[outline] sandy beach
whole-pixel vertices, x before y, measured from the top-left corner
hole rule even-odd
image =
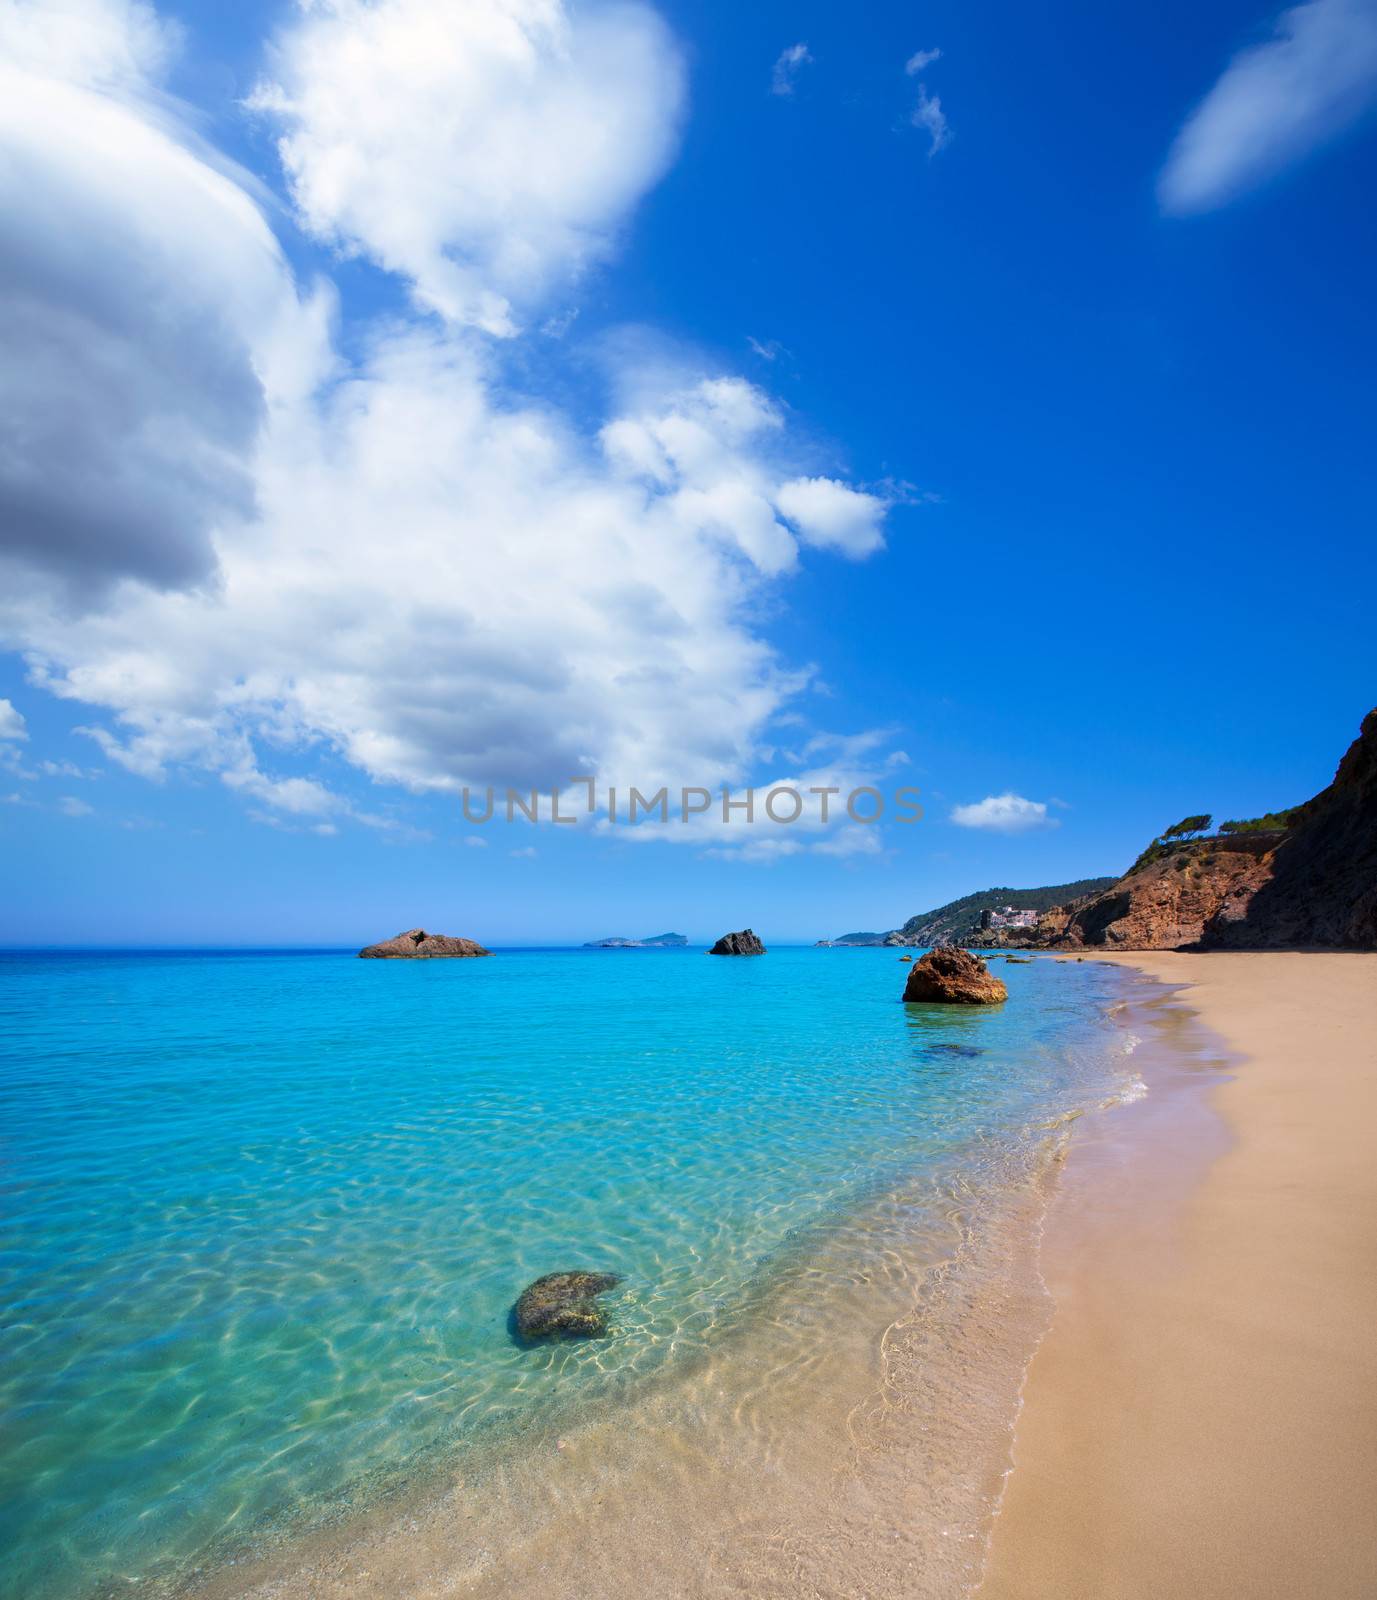
[[[979,1600],[1109,1600],[1113,1597],[1356,1597],[1377,1593],[1377,1166],[1377,954],[1162,954],[1116,958],[1180,990],[1180,1000],[1220,1039],[1227,1074],[1205,1095],[1197,1081],[1154,1083],[1152,1096],[1132,1112],[1087,1119],[1045,1228],[1043,1270],[1057,1310],[1029,1371],[1014,1443],[1014,1463],[993,1537]]]

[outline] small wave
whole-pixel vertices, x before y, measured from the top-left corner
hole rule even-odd
[[[1126,1085],[1106,1102],[1106,1106],[1121,1106],[1135,1103],[1145,1098],[1148,1093],[1148,1086],[1142,1078],[1135,1077],[1131,1082]]]

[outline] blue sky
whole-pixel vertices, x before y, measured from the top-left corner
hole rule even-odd
[[[1322,787],[1373,700],[1374,458],[1377,8],[1366,0],[1132,8],[668,4],[612,8],[498,0],[221,7],[83,1],[0,12],[8,66],[1,314],[23,357],[1,383],[0,735],[0,940],[10,943],[355,943],[420,923],[502,944],[751,926],[781,942],[881,926],[986,884],[1032,885],[1122,869],[1152,833],[1189,810],[1250,816]],[[705,833],[463,824],[458,786],[558,781],[575,769],[614,783],[765,783],[806,773],[923,790],[920,825]]]

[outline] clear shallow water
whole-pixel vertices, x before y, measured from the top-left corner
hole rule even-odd
[[[998,965],[1012,1002],[991,1012],[901,1006],[903,967],[891,951],[774,950],[763,960],[704,960],[700,952],[508,952],[485,961],[372,963],[344,954],[0,955],[0,1535],[8,1552],[0,1592],[42,1600],[161,1588],[289,1526],[307,1527],[470,1452],[498,1450],[613,1400],[623,1405],[752,1330],[854,1216],[885,1213],[885,1249],[894,1249],[893,1194],[914,1226],[942,1232],[949,1196],[1005,1182],[1054,1121],[1125,1086],[1129,1068],[1105,1013],[1122,980],[1097,965]],[[529,1278],[573,1265],[620,1272],[610,1340],[523,1350],[510,1337],[509,1306]]]

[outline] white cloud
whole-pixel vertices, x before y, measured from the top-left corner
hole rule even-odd
[[[884,542],[881,526],[887,508],[885,502],[877,497],[854,489],[834,479],[814,477],[794,479],[780,486],[775,495],[775,506],[797,527],[800,538],[807,544],[820,548],[832,549],[854,559],[861,559],[881,548]]]
[[[113,710],[118,726],[89,729],[108,758],[150,778],[182,763],[217,771],[230,786],[296,814],[342,808],[319,782],[264,776],[264,751],[324,743],[372,779],[424,791],[486,782],[544,784],[589,770],[647,779],[735,775],[747,765],[759,729],[799,684],[745,622],[760,582],[795,565],[798,544],[772,510],[780,480],[769,456],[785,435],[780,414],[741,379],[705,380],[604,428],[602,461],[572,434],[565,419],[500,392],[481,353],[436,333],[387,334],[364,366],[322,404],[268,434],[259,457],[260,521],[223,527],[215,587],[168,594],[131,586],[99,612],[76,617],[31,604],[11,613],[11,629],[36,656],[35,681],[62,696]],[[833,486],[837,510],[815,509],[800,537],[860,555],[875,543],[876,504]]]
[[[640,4],[566,6],[559,0],[317,0],[277,37],[271,74],[251,102],[284,124],[280,153],[305,229],[409,279],[419,304],[500,335],[513,333],[519,311],[605,253],[632,206],[663,172],[675,148],[683,100],[683,66],[674,42],[656,13]]]
[[[0,58],[33,72],[116,95],[125,92],[144,93],[148,80],[159,75],[180,47],[181,33],[176,24],[159,19],[152,5],[135,0],[12,0],[0,10]]]
[[[269,779],[246,760],[242,766],[226,768],[221,775],[228,786],[285,812],[298,816],[320,816],[343,809],[340,801],[323,785],[315,780],[297,777],[275,780]]]
[[[92,815],[94,808],[84,801],[74,796],[62,796],[57,803],[58,810],[64,815],[74,818],[78,818]]]
[[[1223,204],[1301,159],[1356,120],[1377,101],[1377,0],[1310,0],[1281,14],[1271,40],[1238,53],[1177,135],[1157,188],[1163,210],[1176,214],[1197,213]]]
[[[951,821],[962,827],[1012,834],[1059,825],[1056,819],[1049,817],[1047,803],[1030,800],[1010,792],[1001,795],[989,796],[977,803],[955,806],[951,813]]]
[[[905,63],[905,73],[910,76],[916,75],[941,58],[943,52],[937,48],[916,51]]]
[[[929,157],[935,155],[950,143],[952,134],[939,97],[929,94],[925,86],[919,84],[919,97],[910,119],[913,126],[924,129],[929,135]]]
[[[488,848],[488,841],[478,836],[468,835],[463,840],[464,845],[470,848],[475,848],[484,849]]]
[[[105,45],[119,94],[82,87],[95,72],[85,38],[70,58],[47,32],[42,72],[8,65],[18,96],[0,104],[0,187],[9,186],[0,224],[25,275],[0,291],[0,330],[8,343],[39,338],[22,381],[0,379],[0,423],[24,448],[0,451],[9,583],[0,583],[0,638],[28,653],[33,684],[98,712],[83,729],[113,762],[155,781],[180,768],[214,774],[248,801],[322,830],[348,819],[402,840],[415,832],[343,793],[341,772],[420,793],[491,783],[541,786],[589,771],[610,782],[737,781],[753,760],[762,730],[803,683],[761,638],[756,619],[774,581],[798,564],[801,542],[859,556],[878,546],[881,503],[830,479],[809,479],[781,408],[737,376],[665,373],[623,354],[612,375],[624,396],[599,430],[523,390],[505,364],[508,346],[428,317],[353,328],[348,362],[334,337],[332,292],[302,298],[247,178],[200,144],[137,63],[162,59],[147,41],[150,12],[83,0],[89,14],[126,24]],[[399,21],[421,13],[389,0],[376,7],[316,5],[283,45],[278,66],[318,38],[325,63],[377,51],[382,21],[400,29],[386,73],[395,100],[415,73],[419,103],[439,96],[434,62]],[[535,63],[490,130],[501,171],[551,125],[550,88],[532,17],[559,27],[573,63],[590,59],[557,5],[460,6],[463,28],[485,16]],[[472,216],[488,204],[492,239],[530,223],[548,265],[575,268],[587,253],[556,171],[519,189],[517,221],[496,192],[465,190]],[[603,45],[624,24],[630,61],[670,47],[647,11],[596,12]],[[409,182],[411,122],[395,145],[364,128],[359,149],[380,185]],[[609,128],[635,126],[641,99],[665,81],[658,53],[649,85],[601,79]],[[463,101],[473,61],[440,51]],[[277,776],[314,756],[330,757],[334,775]],[[424,275],[423,253],[400,264]]]
[[[805,43],[799,42],[783,50],[775,62],[772,70],[771,93],[778,96],[791,96],[794,92],[798,73],[802,66],[812,63],[814,59]]]
[[[534,858],[539,854],[535,847],[527,846],[513,849],[508,852],[509,856],[518,859],[529,859]]]
[[[0,698],[0,740],[22,741],[28,738],[25,719],[8,698]]]
[[[747,339],[747,345],[754,354],[765,361],[773,363],[781,354],[787,353],[784,348],[779,342],[774,340],[762,341],[748,334]]]
[[[799,751],[762,753],[793,764],[789,771],[751,782],[750,816],[745,785],[730,790],[730,809],[725,811],[721,789],[712,790],[706,810],[700,796],[690,797],[690,815],[682,815],[680,793],[671,794],[663,822],[657,813],[632,825],[625,815],[629,797],[624,790],[619,820],[602,817],[595,826],[599,834],[631,845],[656,843],[697,848],[705,857],[765,864],[804,854],[840,857],[883,853],[882,821],[856,821],[847,812],[847,799],[862,788],[878,789],[887,808],[892,798],[891,774],[909,761],[903,751],[878,752],[892,738],[892,729],[873,729],[852,736],[816,735]],[[873,796],[856,798],[857,817],[869,817],[876,808]]]
[[[0,15],[0,303],[7,355],[0,372],[0,525],[5,529],[0,580],[22,565],[80,599],[128,573],[162,586],[208,579],[214,570],[213,531],[221,516],[251,514],[255,500],[249,458],[270,406],[290,381],[295,346],[285,330],[301,321],[300,305],[276,241],[228,163],[213,165],[196,153],[173,105],[141,71],[161,68],[170,39],[147,8],[111,0],[70,0],[61,7],[11,0]]]

